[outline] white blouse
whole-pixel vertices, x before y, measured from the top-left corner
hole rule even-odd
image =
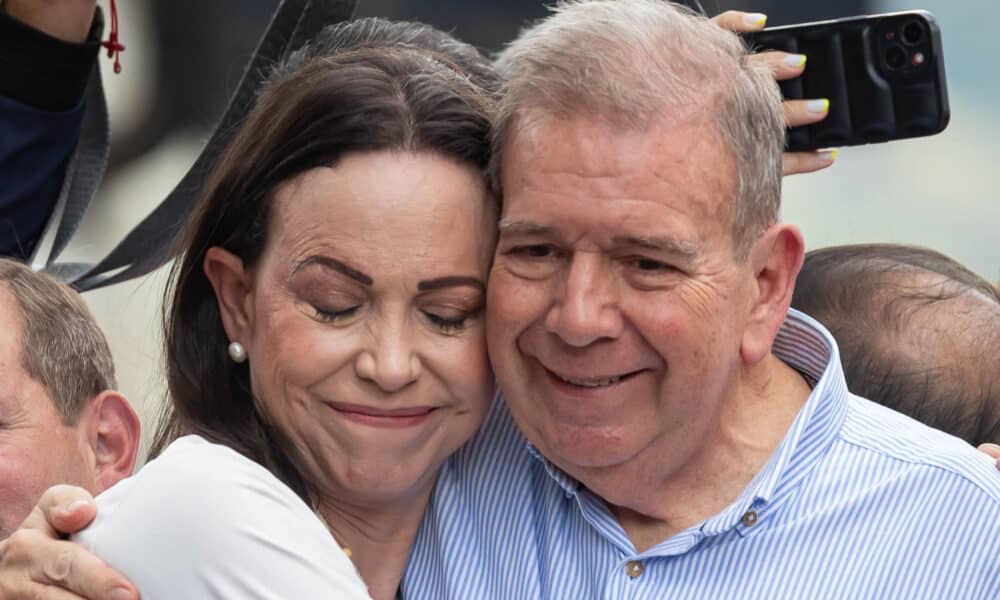
[[[143,600],[190,599],[287,599],[332,598],[351,600],[369,599],[368,591],[353,565],[322,522],[294,492],[263,467],[231,449],[192,435],[175,440],[161,455],[132,476],[97,497],[98,513],[94,522],[74,538],[127,577],[138,587]]]

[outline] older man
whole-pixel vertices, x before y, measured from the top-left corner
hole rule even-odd
[[[432,509],[411,560],[404,595],[419,598],[999,598],[1000,590],[1000,481],[990,460],[964,443],[847,392],[834,340],[817,322],[788,309],[804,248],[797,228],[778,222],[783,124],[775,84],[749,61],[735,37],[657,0],[598,0],[564,5],[549,19],[524,33],[500,58],[510,80],[496,144],[504,204],[488,299],[489,348],[502,393],[481,435],[442,472]]]
[[[80,297],[70,288],[17,262],[0,258],[0,539],[6,538],[24,519],[47,487],[61,482],[79,485],[96,494],[132,474],[139,441],[139,421],[124,397],[116,391],[112,360],[106,341]]]

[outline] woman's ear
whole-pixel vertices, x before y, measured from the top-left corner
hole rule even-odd
[[[229,340],[246,345],[252,337],[253,319],[252,284],[251,278],[245,269],[241,259],[223,248],[216,246],[207,249],[203,264],[203,270],[214,290],[223,326]]]
[[[794,290],[795,281],[802,264],[804,255],[804,241],[801,233],[795,226],[779,223],[769,228],[754,246],[748,259],[754,272],[754,285],[749,320],[745,328],[741,346],[742,357],[746,364],[756,364],[770,353],[773,341],[788,312]]]

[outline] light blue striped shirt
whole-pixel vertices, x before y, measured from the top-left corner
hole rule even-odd
[[[855,598],[1000,599],[1000,477],[991,460],[959,440],[849,393],[832,336],[815,321],[792,310],[776,340],[773,353],[816,383],[809,398],[771,459],[735,502],[719,514],[639,554],[602,501],[536,453],[517,429],[499,396],[480,434],[446,463],[402,582],[405,599],[572,599]]]

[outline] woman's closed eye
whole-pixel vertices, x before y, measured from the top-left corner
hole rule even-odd
[[[467,313],[460,314],[456,313],[437,312],[426,309],[422,311],[432,325],[439,329],[444,333],[456,333],[465,329],[479,312]]]
[[[361,305],[355,305],[347,308],[337,309],[312,305],[316,318],[322,322],[335,323],[349,318],[357,313]]]

